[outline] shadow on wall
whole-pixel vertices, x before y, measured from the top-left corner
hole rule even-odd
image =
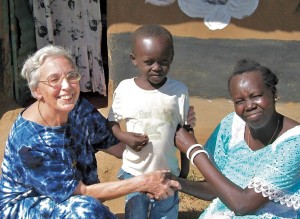
[[[108,13],[112,13],[109,17],[109,24],[111,25],[121,23],[131,23],[140,25],[150,23],[158,23],[164,25],[177,24],[196,21],[203,21],[203,18],[191,18],[181,11],[178,5],[177,1],[169,6],[157,6],[150,4],[145,4],[145,0],[121,0],[123,1],[115,0],[109,0],[108,5]],[[252,15],[241,20],[232,18],[230,22],[236,26],[259,31],[268,32],[278,30],[289,32],[296,31],[300,31],[300,4],[299,0],[260,0],[257,8]]]
[[[244,58],[251,58],[270,68],[279,77],[278,92],[279,101],[286,102],[300,102],[300,81],[299,74],[300,64],[299,60],[300,54],[300,41],[253,40],[233,40],[211,39],[203,39],[180,37],[174,37],[175,56],[168,76],[184,82],[189,87],[190,96],[197,96],[210,99],[217,98],[229,98],[227,87],[227,80],[237,60]],[[130,46],[131,33],[123,33],[121,34],[112,34],[109,40],[110,48],[114,48],[111,52],[111,57],[114,62],[110,65],[111,78],[114,82],[114,88],[123,79],[136,76],[138,73],[131,63],[129,57],[131,49]]]

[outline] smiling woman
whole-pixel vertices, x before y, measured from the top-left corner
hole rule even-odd
[[[176,144],[179,149],[186,154],[200,171],[206,180],[199,182],[195,182],[170,176],[171,179],[176,179],[181,183],[183,192],[205,200],[214,200],[204,212],[200,218],[274,218],[298,218],[300,214],[300,182],[299,178],[300,172],[300,124],[276,111],[276,100],[277,92],[276,85],[278,81],[277,76],[269,69],[250,59],[243,59],[238,62],[228,82],[229,91],[234,103],[235,112],[229,114],[221,121],[208,140],[203,148],[197,142],[194,136],[181,129],[176,134]]]
[[[151,172],[128,180],[100,183],[97,172],[97,166],[95,153],[101,150],[121,159],[124,146],[115,138],[106,125],[107,121],[97,109],[85,99],[80,97],[80,88],[79,84],[80,76],[68,51],[60,47],[49,45],[39,50],[27,59],[22,69],[22,76],[27,80],[32,94],[37,100],[28,107],[21,111],[13,125],[6,144],[0,181],[0,218],[75,218],[108,219],[116,217],[101,201],[120,197],[131,192],[147,192],[152,197],[166,198],[174,194],[173,189],[181,187],[178,183],[164,178],[164,171]]]

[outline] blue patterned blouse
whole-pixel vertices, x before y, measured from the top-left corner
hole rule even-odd
[[[9,135],[5,150],[4,158],[2,166],[2,175],[0,179],[0,212],[4,209],[15,208],[17,213],[19,206],[26,208],[31,208],[38,203],[38,199],[50,198],[55,203],[60,203],[68,199],[74,191],[80,180],[87,185],[98,183],[97,166],[95,153],[101,149],[106,149],[119,142],[106,127],[106,119],[86,99],[79,99],[75,107],[69,114],[67,125],[56,127],[46,127],[24,119],[20,114],[15,122]],[[35,197],[35,201],[25,205],[22,200],[26,201],[28,197]],[[50,205],[48,210],[51,211]]]
[[[279,137],[271,144],[257,151],[252,151],[248,146],[244,139],[245,122],[234,113],[232,113],[223,119],[207,142],[205,148],[209,152],[210,156],[218,169],[233,182],[243,188],[253,188],[257,193],[261,193],[264,197],[268,197],[271,201],[251,215],[247,216],[235,216],[234,212],[230,211],[217,197],[199,218],[216,218],[249,218],[300,218],[299,208],[300,210],[300,126],[294,127]]]

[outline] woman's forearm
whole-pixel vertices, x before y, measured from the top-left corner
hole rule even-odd
[[[209,201],[213,200],[216,196],[214,192],[211,189],[209,184],[205,181],[193,181],[180,178],[178,180],[182,187],[182,188],[180,191],[187,194],[198,198],[204,200]]]
[[[73,194],[78,194],[91,196],[98,199],[102,201],[114,199],[128,194],[134,192],[143,192],[147,193],[151,195],[155,198],[166,198],[169,196],[174,194],[174,190],[178,190],[181,189],[180,184],[176,181],[165,179],[164,172],[162,171],[157,171],[127,179],[118,181],[110,182],[105,182],[86,186],[81,181]]]
[[[242,215],[247,214],[254,212],[268,202],[268,198],[264,197],[260,194],[255,192],[254,189],[243,188],[234,183],[219,171],[214,165],[205,153],[200,152],[202,147],[196,147],[189,152],[189,156],[192,160],[205,179],[209,185],[210,190],[230,209],[238,215]],[[176,134],[176,144],[178,148],[182,151],[187,152],[188,148],[197,143],[195,136],[190,134],[183,129],[179,129]],[[192,155],[195,153],[195,156]]]
[[[103,201],[114,199],[128,194],[134,192],[144,191],[147,189],[146,184],[147,183],[145,178],[141,176],[133,178],[124,180],[123,180],[111,182],[105,182],[86,186],[85,195],[88,195]]]
[[[194,160],[195,164],[205,178],[209,184],[211,189],[221,199],[224,204],[238,215],[242,215],[250,213],[256,211],[260,207],[264,205],[269,199],[262,196],[262,195],[257,193],[252,189],[242,188],[235,184],[227,178],[220,172],[219,172],[205,154],[199,154]]]

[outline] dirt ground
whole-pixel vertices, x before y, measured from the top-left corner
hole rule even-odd
[[[195,134],[199,142],[203,144],[209,135],[221,119],[227,114],[233,110],[232,103],[226,99],[217,99],[211,100],[194,97],[191,97],[191,104],[195,107],[197,122],[195,130]],[[8,134],[11,127],[18,114],[23,109],[13,101],[5,101],[5,103],[0,103],[0,163],[2,163],[3,156],[3,152]],[[97,155],[99,170],[99,174],[101,181],[112,181],[117,180],[116,177],[118,171],[121,165],[121,160],[115,158],[100,151]],[[179,218],[187,218],[189,219],[198,218],[201,212],[209,203],[180,193],[180,209]],[[300,122],[300,103],[277,103],[277,110],[281,113]],[[123,218],[124,208],[124,198],[119,198],[117,199],[105,202],[105,203],[119,218]],[[193,166],[191,166],[189,177],[190,179],[197,180],[201,179],[201,175],[197,169]],[[107,116],[108,107],[103,108],[98,108],[103,115]],[[101,99],[93,99],[92,102],[97,103]],[[110,100],[108,100],[108,106],[110,106]]]

